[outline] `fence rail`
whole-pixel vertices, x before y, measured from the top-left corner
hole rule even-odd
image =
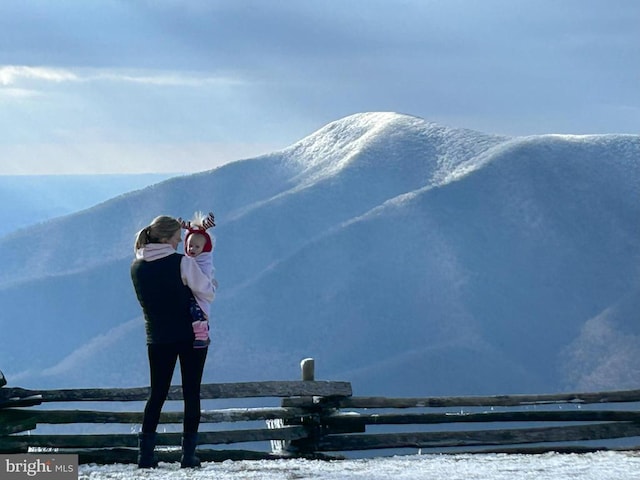
[[[344,396],[351,395],[351,386],[348,382],[312,381],[265,381],[261,382],[226,383],[216,384],[202,384],[201,389],[201,399],[220,399],[266,397],[318,396]],[[88,402],[111,401],[145,401],[149,394],[149,387],[142,388],[82,389],[47,390],[39,391],[20,388],[3,388],[0,392],[0,402],[16,401],[27,399],[38,404],[50,402]],[[169,389],[168,400],[182,400],[182,389],[178,386],[174,386]]]
[[[202,410],[198,454],[203,461],[278,458],[285,456],[301,456],[317,458],[338,458],[339,452],[391,449],[444,451],[499,452],[591,451],[613,448],[612,440],[626,439],[628,445],[614,448],[640,449],[631,443],[640,438],[640,390],[556,394],[394,398],[384,397],[353,397],[350,382],[315,381],[313,358],[302,361],[302,380],[209,384],[202,385],[201,399],[277,398],[281,406]],[[129,402],[146,400],[149,388],[37,390],[2,387],[0,391],[0,453],[21,453],[44,450],[78,454],[81,463],[127,463],[136,461],[137,435],[133,432],[142,422],[142,411],[106,411],[64,408],[47,409],[41,405],[48,403],[63,404],[67,402]],[[159,457],[160,461],[177,461],[179,457],[180,432],[158,433]],[[184,416],[179,411],[165,411],[160,417],[161,426],[180,425]],[[92,426],[101,432],[59,433],[60,429]],[[268,442],[272,448],[240,450],[237,445]],[[182,400],[181,387],[171,387],[168,400]],[[127,433],[107,431],[123,424],[131,431]],[[218,449],[220,445],[236,445],[235,449]],[[594,446],[594,441],[605,442]]]
[[[403,398],[373,397],[352,397],[341,400],[340,406],[346,408],[389,408],[446,407],[509,407],[520,406],[570,404],[576,405],[595,404],[640,402],[640,390],[621,390],[623,391],[574,393],[515,395],[471,396],[445,397]],[[296,399],[290,401],[290,404],[303,403],[304,400]]]

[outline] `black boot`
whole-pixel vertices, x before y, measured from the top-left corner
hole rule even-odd
[[[158,466],[158,462],[154,457],[154,451],[156,440],[156,432],[144,433],[140,432],[138,436],[138,444],[139,448],[138,459],[138,468],[155,468]]]
[[[198,434],[196,433],[184,433],[182,439],[182,447],[181,468],[191,468],[200,467],[201,463],[199,458],[195,456],[195,452],[197,444]]]

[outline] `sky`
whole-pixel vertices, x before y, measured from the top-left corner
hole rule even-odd
[[[71,174],[196,172],[282,149],[333,121],[359,112],[390,111],[414,115],[444,125],[504,135],[640,133],[640,1],[631,0],[348,0],[3,0],[0,4],[0,174]]]

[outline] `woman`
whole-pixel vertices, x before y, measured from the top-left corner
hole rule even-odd
[[[159,216],[154,219],[149,226],[139,231],[136,237],[135,250],[136,258],[131,265],[131,276],[134,288],[144,314],[150,371],[150,395],[145,406],[142,431],[139,435],[139,447],[138,466],[143,469],[157,466],[154,454],[157,427],[162,407],[167,397],[177,359],[180,360],[184,406],[181,467],[200,467],[200,461],[195,455],[200,417],[200,386],[208,348],[193,349],[194,333],[191,325],[190,302],[192,292],[212,302],[214,295],[214,288],[210,280],[199,268],[193,258],[178,254],[176,250],[181,241],[181,223],[173,217]]]

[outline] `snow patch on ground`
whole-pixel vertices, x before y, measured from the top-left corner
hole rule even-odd
[[[338,461],[284,460],[252,461],[227,461],[220,463],[205,463],[202,469],[180,469],[177,463],[161,463],[158,469],[150,470],[139,470],[133,465],[123,465],[119,464],[106,466],[84,465],[80,467],[79,479],[103,480],[112,479],[170,479],[269,480],[295,479],[324,480],[407,480],[430,479],[465,480],[481,479],[502,480],[628,480],[640,478],[640,452],[598,452],[586,454],[560,454],[552,453],[540,455],[490,454],[420,455]]]

